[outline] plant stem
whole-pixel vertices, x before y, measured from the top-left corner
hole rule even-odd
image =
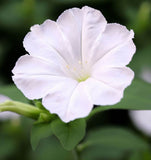
[[[76,149],[73,149],[72,152],[72,154],[74,158],[74,160],[79,160],[78,155]]]
[[[21,115],[37,120],[42,112],[45,116],[46,117],[48,117],[49,119],[50,115],[47,111],[43,110],[42,110],[31,105],[15,101],[7,101],[5,102],[0,104],[0,112],[9,111],[14,112]]]

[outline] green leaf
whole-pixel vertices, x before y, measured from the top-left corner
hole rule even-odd
[[[89,146],[89,147],[84,149],[80,154],[80,159],[83,160],[94,160],[92,159],[97,160],[121,160],[123,157],[123,152],[121,150],[113,149],[115,148],[106,147],[99,145],[95,145],[97,146]]]
[[[141,152],[135,152],[131,154],[129,159],[127,160],[142,160],[142,157]]]
[[[134,59],[135,60],[131,61],[130,65],[130,69],[131,67],[135,73],[135,78],[136,76],[142,78],[141,75],[142,72],[144,72],[144,70],[149,69],[151,70],[151,65],[150,61],[151,57],[150,50],[151,52],[151,46],[149,45],[145,45],[145,47],[141,48],[137,51],[137,54],[135,54]]]
[[[73,160],[73,156],[71,151],[67,151],[61,146],[59,142],[56,138],[57,137],[52,136],[47,138],[46,138],[41,141],[39,146],[37,147],[36,151],[30,153],[32,154],[31,160]]]
[[[150,150],[146,150],[148,151],[143,152],[143,160],[151,160],[151,154]]]
[[[128,160],[151,160],[151,155],[150,150],[147,150],[142,152],[138,151],[140,152],[135,152],[131,154]]]
[[[86,118],[88,119],[94,115],[95,114],[102,111],[110,109],[121,109],[138,110],[151,110],[151,84],[150,84],[139,79],[134,79],[132,85],[127,88],[124,93],[124,96],[120,103],[116,104],[117,105],[107,106],[100,106],[93,109],[89,116]]]
[[[7,96],[13,100],[24,102],[26,103],[29,102],[27,98],[25,98],[25,96],[18,90],[20,89],[16,89],[18,88],[14,85],[7,85],[5,86],[1,86],[0,89],[0,94],[2,94],[6,96]]]
[[[123,153],[129,152],[140,151],[145,150],[149,148],[149,144],[144,140],[138,136],[130,130],[122,128],[116,127],[103,127],[105,128],[100,128],[89,132],[85,140],[82,144],[78,145],[78,149],[81,153],[82,160],[87,159],[87,160],[101,158],[101,157],[106,158],[118,158],[125,154]]]
[[[127,88],[125,92],[124,97],[121,101],[121,102],[116,105],[115,104],[113,108],[125,109],[142,110],[151,110],[151,84],[145,82],[141,80],[135,79],[132,84],[132,85]]]
[[[1,160],[4,159],[2,160],[6,159],[10,159],[7,157],[11,157],[11,155],[12,155],[16,152],[16,148],[18,147],[16,142],[14,138],[13,140],[11,137],[6,136],[6,137],[2,135],[0,137],[1,146],[0,144],[0,158]]]
[[[85,134],[86,122],[85,124],[85,119],[78,119],[74,121],[69,122],[71,123],[65,123],[60,120],[60,119],[56,119],[58,120],[53,121],[51,125],[52,129],[53,132],[60,141],[63,146],[66,150],[71,150],[81,141]]]
[[[116,148],[124,150],[126,149],[130,150],[147,149],[149,147],[147,143],[133,132],[130,130],[118,127],[103,127],[105,128],[100,128],[92,131],[88,133],[88,134],[85,141],[87,141],[84,143],[85,145],[86,146],[100,144],[104,146],[107,146]]]
[[[40,123],[38,124],[34,124],[31,131],[31,143],[33,150],[35,150],[39,143],[41,139],[46,138],[49,136],[51,136],[53,134],[51,128],[51,124],[49,123]]]

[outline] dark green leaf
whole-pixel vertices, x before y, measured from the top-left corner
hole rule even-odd
[[[41,123],[37,124],[34,124],[31,131],[31,143],[33,150],[35,150],[39,143],[41,139],[45,138],[52,135],[51,124],[49,123]]]
[[[61,146],[59,142],[56,138],[57,137],[52,136],[47,138],[43,140],[42,140],[39,146],[36,150],[37,151],[31,152],[32,155],[31,160],[73,160],[73,156],[71,151],[67,151]]]
[[[150,61],[151,57],[150,51],[151,53],[151,47],[150,45],[148,46],[143,47],[145,48],[141,48],[141,49],[137,51],[137,55],[136,53],[132,62],[131,60],[130,67],[131,68],[134,70],[135,74],[135,76],[142,78],[140,77],[142,76],[140,76],[143,71],[147,69],[150,69],[151,71],[151,65]]]
[[[27,103],[28,102],[29,102],[25,97],[15,85],[8,85],[4,86],[1,86],[0,90],[0,94],[2,94],[6,96],[7,96],[13,100],[14,100]]]
[[[121,150],[113,149],[115,148],[105,147],[100,145],[96,145],[94,146],[90,146],[86,148],[82,151],[80,155],[81,159],[82,160],[121,160],[123,157],[123,152]]]
[[[141,152],[135,152],[131,154],[129,159],[127,160],[142,160],[142,157]]]
[[[151,154],[150,150],[146,150],[148,151],[143,152],[143,160],[151,160]]]
[[[147,150],[142,152],[138,151],[140,152],[135,152],[131,154],[128,160],[151,160],[151,155],[150,150]]]
[[[135,79],[132,84],[132,85],[127,88],[125,92],[124,97],[121,101],[121,102],[116,105],[113,106],[113,108],[126,109],[143,110],[150,110],[151,108],[151,84],[145,82],[141,80]]]
[[[105,158],[116,158],[123,157],[121,156],[125,154],[123,153],[129,152],[140,151],[148,149],[149,147],[148,143],[144,140],[131,131],[123,128],[115,127],[104,127],[106,128],[102,128],[94,130],[88,133],[88,135],[83,143],[78,146],[78,149],[81,153],[82,159],[86,159],[88,160],[102,157]]]
[[[65,123],[58,119],[52,122],[52,130],[53,132],[57,137],[60,141],[63,146],[66,150],[72,150],[80,141],[83,137],[84,137],[85,133],[86,124],[84,119],[78,119],[69,123]]]
[[[102,145],[116,148],[125,149],[130,149],[135,150],[140,149],[144,149],[148,148],[148,144],[134,133],[130,130],[122,128],[116,127],[104,127],[106,128],[102,128],[94,130],[90,132],[89,133],[86,139],[87,143],[87,145],[96,144],[102,144]],[[130,142],[132,143],[129,143]]]
[[[1,160],[4,159],[2,160],[6,159],[11,155],[16,152],[17,145],[14,139],[13,139],[9,137],[7,137],[1,136],[0,141],[1,145],[0,146],[0,158]]]

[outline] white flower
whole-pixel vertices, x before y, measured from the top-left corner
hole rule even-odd
[[[19,115],[15,113],[8,111],[4,111],[6,112],[0,112],[0,120],[3,120],[1,121],[5,120],[14,119],[18,119],[19,117]],[[0,104],[5,102],[6,101],[12,100],[8,97],[0,94]]]
[[[143,110],[137,111],[137,110],[135,111],[130,111],[129,114],[133,122],[136,126],[140,130],[147,135],[150,135],[151,137],[151,111],[149,110]]]
[[[86,6],[81,9],[77,8],[73,8],[65,11],[60,15],[56,22],[47,19],[43,24],[31,26],[31,31],[26,36],[23,42],[25,48],[29,53],[29,55],[25,55],[19,58],[12,72],[14,74],[13,79],[18,88],[22,91],[27,98],[32,99],[37,99],[42,98],[43,105],[52,113],[56,113],[65,123],[75,119],[87,116],[93,108],[93,104],[100,105],[112,105],[120,101],[123,96],[123,91],[131,82],[134,76],[133,71],[126,66],[130,61],[136,49],[132,39],[134,36],[133,30],[129,31],[126,27],[119,24],[113,23],[108,24],[101,12],[92,8]]]

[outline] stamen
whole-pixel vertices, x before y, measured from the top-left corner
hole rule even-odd
[[[83,63],[79,60],[78,63],[81,64]]]
[[[70,68],[69,65],[66,65],[66,68],[69,69]]]
[[[78,64],[68,65],[67,63],[66,67],[68,70],[67,71],[70,76],[79,82],[80,82],[84,81],[90,77],[90,75],[85,65],[84,67],[84,64],[87,64],[88,62],[89,61],[84,61],[84,63],[83,65],[82,61],[81,62],[79,59]]]

